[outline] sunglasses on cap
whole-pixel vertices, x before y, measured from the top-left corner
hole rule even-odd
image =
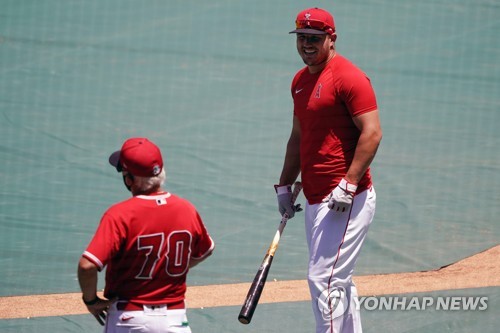
[[[316,20],[296,20],[296,29],[303,29],[310,28],[312,29],[319,30],[327,32],[331,34],[334,32],[334,29],[326,24],[322,21]]]

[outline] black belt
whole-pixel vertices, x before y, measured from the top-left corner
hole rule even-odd
[[[118,301],[117,305],[116,306],[118,311],[140,311],[144,310],[144,306],[148,306],[153,308],[157,307],[166,306],[167,310],[184,309],[185,309],[185,304],[183,299],[179,301],[162,303],[158,304],[145,304],[143,303]]]

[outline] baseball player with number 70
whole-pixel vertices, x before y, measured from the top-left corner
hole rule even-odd
[[[360,316],[353,300],[358,294],[352,279],[354,267],[374,215],[376,198],[369,167],[377,151],[382,135],[375,93],[367,76],[351,62],[336,52],[335,42],[337,37],[333,16],[325,10],[317,8],[302,10],[296,17],[296,29],[290,32],[296,34],[296,44],[298,52],[306,66],[297,72],[292,82],[291,91],[294,104],[292,132],[288,141],[282,172],[276,190],[280,213],[292,217],[301,208],[291,203],[291,186],[300,174],[304,193],[307,200],[305,207],[305,227],[309,252],[308,279],[317,333],[362,332]]]
[[[147,333],[191,333],[187,319],[185,304],[186,280],[189,269],[209,257],[214,249],[214,243],[195,208],[190,202],[162,189],[165,178],[162,155],[159,148],[147,138],[132,138],[125,141],[121,149],[110,156],[109,161],[122,175],[124,184],[132,194],[131,198],[114,205],[105,212],[94,236],[81,258],[78,267],[78,277],[84,302],[88,310],[101,325],[105,325],[104,333],[142,332]],[[106,266],[106,283],[104,292],[105,300],[97,296],[98,273]]]

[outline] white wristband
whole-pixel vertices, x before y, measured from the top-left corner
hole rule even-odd
[[[275,186],[276,191],[277,195],[279,195],[287,193],[291,193],[291,185],[285,185],[281,186]]]
[[[357,185],[350,183],[344,178],[340,181],[339,185],[340,187],[341,188],[347,192],[353,194],[355,194],[357,190]]]

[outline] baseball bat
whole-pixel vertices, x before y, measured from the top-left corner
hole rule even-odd
[[[247,295],[244,303],[239,314],[238,319],[242,324],[249,324],[252,318],[259,301],[261,295],[276,251],[278,247],[281,236],[289,217],[286,212],[282,217],[274,238],[255,276]],[[302,184],[299,182],[295,182],[292,194],[292,205],[294,204],[296,199],[302,188]]]

